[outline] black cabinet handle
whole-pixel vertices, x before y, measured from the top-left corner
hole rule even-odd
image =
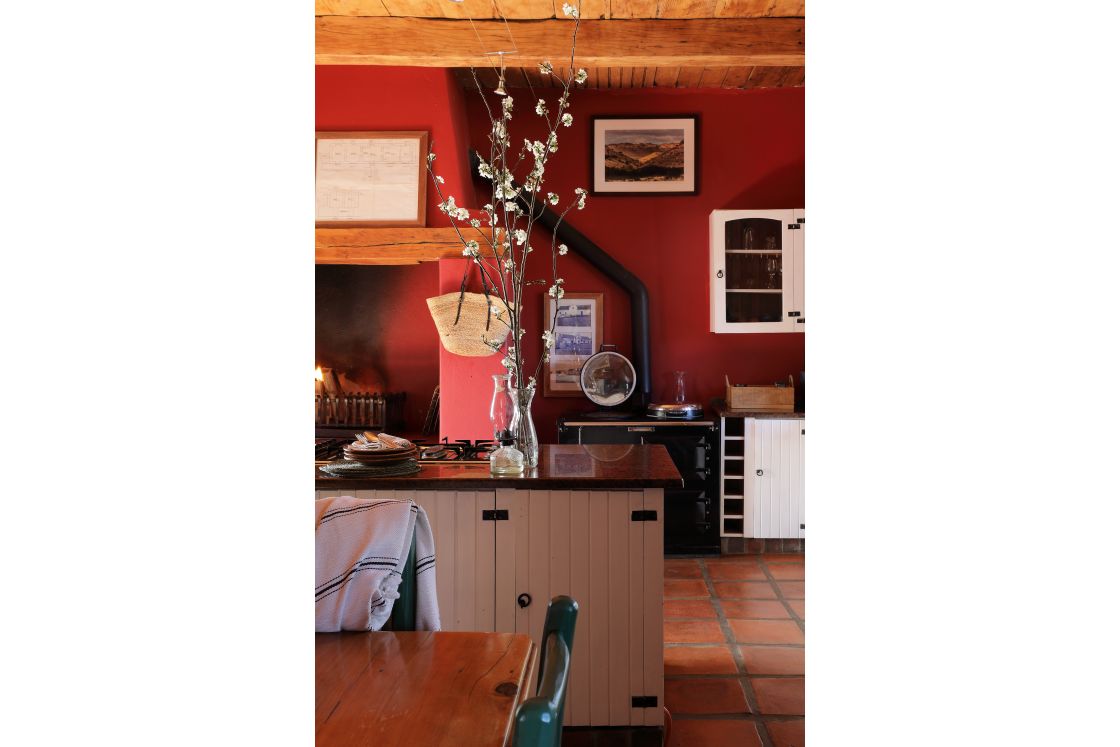
[[[763,470],[761,469],[757,469],[756,471],[756,475],[759,476],[763,476]]]
[[[528,607],[531,603],[532,599],[530,595],[526,593],[521,593],[517,598],[517,603],[519,607],[524,608]]]

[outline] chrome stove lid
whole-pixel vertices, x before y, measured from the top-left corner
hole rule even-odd
[[[700,404],[692,403],[656,403],[648,406],[647,411],[648,416],[661,419],[687,420],[702,417],[703,413],[703,409]]]

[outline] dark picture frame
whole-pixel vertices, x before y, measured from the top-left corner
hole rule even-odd
[[[555,342],[549,361],[544,363],[542,373],[543,397],[584,397],[579,381],[578,371],[587,358],[596,353],[603,340],[603,293],[565,292],[564,297],[558,302],[561,310],[569,309],[580,313],[564,314],[558,318],[555,330]],[[545,329],[551,328],[552,313],[557,301],[546,293],[543,297],[543,325]],[[568,323],[578,317],[590,317],[579,320],[587,323]]]
[[[621,195],[694,195],[699,193],[699,116],[695,114],[676,115],[594,116],[590,118],[591,136],[590,172],[591,176],[591,194],[600,196]]]

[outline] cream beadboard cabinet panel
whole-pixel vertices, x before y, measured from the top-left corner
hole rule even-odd
[[[482,519],[482,511],[494,509],[495,495],[493,491],[334,490],[327,491],[316,491],[316,499],[344,495],[365,499],[412,499],[422,507],[427,515],[434,535],[436,555],[436,586],[442,631],[495,631],[495,625],[495,540],[495,522]]]
[[[804,211],[800,209],[773,210],[716,210],[710,214],[710,330],[719,333],[804,332]]]
[[[664,720],[663,647],[662,627],[664,499],[662,489],[608,491],[554,490],[497,490],[496,509],[509,511],[509,520],[496,522],[496,630],[540,636],[549,599],[563,593],[577,600],[579,609],[564,723],[571,726],[661,726]]]
[[[803,455],[804,419],[752,419],[750,423],[750,440],[748,446],[753,456],[753,477],[748,477],[753,507],[753,536],[757,538],[804,538],[804,462]]]
[[[724,416],[721,425],[722,442],[721,459],[721,537],[780,538],[805,538],[804,418],[749,418]]]

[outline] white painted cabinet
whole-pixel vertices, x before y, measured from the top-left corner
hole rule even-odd
[[[804,418],[758,418],[724,417],[722,422],[721,495],[721,537],[779,538],[804,538],[805,513],[804,468]]]
[[[316,491],[316,498],[346,494],[364,498],[412,498],[423,507],[432,526],[436,548],[436,581],[442,628],[449,631],[491,631],[524,633],[539,641],[549,600],[560,593],[573,597],[579,606],[564,724],[574,726],[661,726],[664,720],[663,647],[662,615],[663,577],[664,498],[662,489],[606,491],[502,490],[494,492],[446,491]],[[495,512],[496,519],[484,519],[482,511]]]
[[[804,211],[799,209],[774,210],[716,210],[710,215],[710,331],[723,333],[804,332]]]

